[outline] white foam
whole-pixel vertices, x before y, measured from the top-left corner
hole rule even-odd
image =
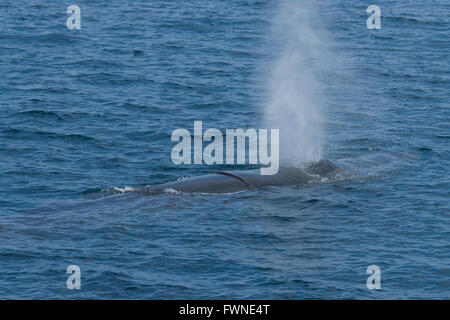
[[[172,188],[167,188],[163,190],[164,193],[169,194],[175,195],[179,195],[183,192],[174,189]]]
[[[118,192],[121,193],[126,193],[135,191],[135,188],[129,187],[125,186],[127,187],[120,188],[122,187],[114,187],[113,190]]]

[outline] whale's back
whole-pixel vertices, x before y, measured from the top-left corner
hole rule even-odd
[[[231,193],[246,190],[255,190],[270,186],[300,185],[308,183],[317,175],[325,177],[336,172],[339,168],[329,160],[322,160],[309,165],[304,168],[288,167],[282,167],[276,175],[261,175],[260,170],[234,171],[222,171],[212,174],[189,178],[183,180],[167,183],[151,188],[151,191],[158,192],[170,189],[180,192],[187,193],[207,193],[216,194]]]

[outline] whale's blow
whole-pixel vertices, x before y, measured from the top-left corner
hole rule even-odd
[[[270,40],[277,55],[264,78],[268,78],[267,91],[268,100],[264,112],[264,122],[267,127],[280,128],[280,163],[286,165],[295,165],[306,162],[320,160],[322,153],[323,127],[322,111],[324,92],[317,75],[327,62],[329,56],[324,34],[325,32],[321,30],[321,23],[315,8],[316,4],[312,1],[281,0],[280,4],[271,29]]]

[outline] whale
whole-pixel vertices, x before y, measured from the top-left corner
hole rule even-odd
[[[170,191],[175,191],[181,193],[194,193],[219,194],[232,193],[249,190],[257,190],[272,186],[303,185],[319,179],[330,178],[340,170],[339,167],[329,160],[322,160],[307,165],[302,168],[296,167],[281,167],[276,175],[261,175],[259,169],[255,170],[246,170],[220,171],[210,174],[203,175],[166,183],[150,187],[147,191],[153,193],[160,193]]]

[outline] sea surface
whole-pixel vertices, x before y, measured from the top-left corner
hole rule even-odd
[[[140,1],[72,1],[2,0],[0,8],[0,299],[431,299],[450,299],[450,55],[450,3],[446,1],[376,1],[381,10],[381,30],[369,30],[366,25],[368,4],[357,0],[315,2],[321,26],[327,33],[331,54],[339,63],[319,78],[327,102],[322,111],[324,129],[323,158],[335,162],[347,173],[340,178],[304,186],[269,187],[263,190],[221,195],[189,194],[140,195],[139,188],[236,167],[199,165],[174,165],[170,156],[175,143],[170,141],[172,131],[179,128],[193,129],[193,121],[202,119],[204,128],[260,128],[267,99],[262,73],[278,54],[269,34],[280,1],[236,0]],[[73,3],[81,7],[81,31],[66,28],[67,7]],[[66,285],[68,265],[78,265],[81,270],[81,290],[69,290]],[[369,290],[366,285],[369,265],[377,265],[381,271],[381,290]],[[302,0],[293,5],[302,7]]]

